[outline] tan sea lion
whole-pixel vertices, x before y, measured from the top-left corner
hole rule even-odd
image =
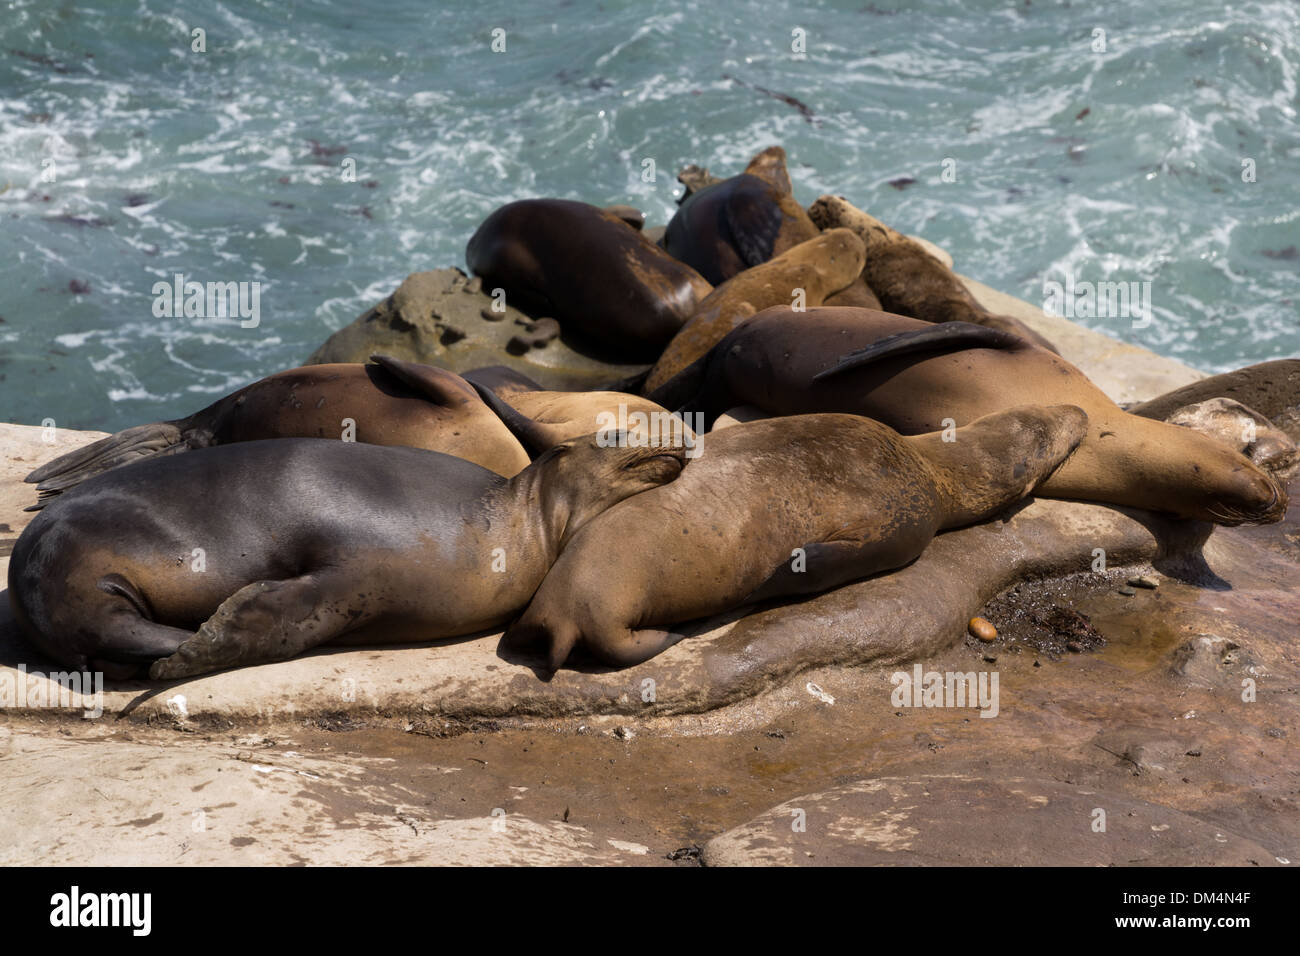
[[[613,355],[652,361],[713,288],[693,268],[675,259],[614,213],[583,203],[557,199],[533,199],[509,203],[488,216],[467,243],[466,260],[471,271],[482,278],[484,290],[503,289],[508,303],[533,316],[556,318],[567,337],[583,339]]]
[[[845,412],[869,416],[905,434],[926,433],[1029,402],[1068,403],[1084,408],[1089,418],[1088,435],[1068,462],[1039,487],[1041,496],[1079,499],[1125,505],[1223,524],[1280,521],[1288,502],[1285,490],[1238,452],[1194,431],[1125,413],[1064,358],[1007,332],[966,323],[929,324],[916,319],[869,310],[822,307],[801,314],[781,306],[756,315],[722,340],[707,356],[650,397],[671,407],[702,413],[705,428],[723,410],[748,403],[776,415]]]
[[[504,476],[515,475],[530,463],[528,454],[492,409],[486,406],[469,383],[451,371],[376,354],[370,364],[351,363],[308,366],[276,373],[238,390],[186,418],[132,427],[52,460],[27,476],[26,481],[37,484],[41,507],[50,498],[103,471],[158,455],[171,455],[198,448],[264,439],[298,437],[343,438],[369,444],[406,446],[447,453],[471,461]]]
[[[861,241],[850,230],[829,230],[727,280],[700,303],[698,310],[668,345],[649,374],[643,389],[649,392],[662,385],[704,354],[744,319],[771,306],[791,303],[796,290],[802,290],[806,307],[821,305],[827,297],[851,283],[862,269],[864,250]]]
[[[504,624],[525,605],[560,551],[583,525],[614,502],[678,477],[684,459],[682,448],[637,448],[623,443],[601,447],[592,435],[556,446],[510,480],[450,454],[308,438],[245,442],[155,459],[94,477],[56,499],[24,530],[13,551],[8,582],[13,613],[25,638],[64,666],[121,673],[147,664],[154,679],[191,676],[218,669],[288,659],[316,645],[420,642],[472,633]]]
[[[701,457],[687,466],[676,481],[619,503],[588,524],[561,554],[521,618],[507,630],[507,640],[514,645],[544,644],[549,668],[556,670],[579,644],[609,665],[624,666],[644,661],[682,639],[673,626],[769,598],[813,594],[914,561],[937,531],[980,521],[1023,497],[1064,460],[1086,432],[1086,416],[1078,407],[1031,407],[1002,411],[957,430],[953,442],[938,434],[906,438],[879,423],[853,415],[807,415],[737,424],[706,436]]]
[[[991,313],[978,303],[953,272],[915,240],[898,232],[853,206],[842,197],[823,195],[808,209],[811,220],[823,229],[849,228],[862,239],[867,249],[863,276],[881,304],[873,308],[930,322],[962,321],[1008,331],[1052,351],[1055,346],[1015,317]],[[828,302],[827,305],[857,305],[845,302]]]
[[[678,175],[688,190],[664,234],[664,249],[692,267],[716,286],[811,239],[821,231],[794,197],[783,148],[772,146],[755,155],[741,175],[720,181],[703,170],[700,175],[684,178],[695,166]],[[865,283],[854,279],[832,295],[835,304],[880,308],[879,302]]]

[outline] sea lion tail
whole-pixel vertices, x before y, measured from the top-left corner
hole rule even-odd
[[[921,352],[935,352],[976,348],[992,348],[1001,349],[1022,348],[1027,345],[1024,339],[1005,331],[965,322],[947,322],[924,328],[886,336],[866,347],[843,355],[835,365],[816,374],[812,380],[820,381],[838,374],[891,358]]]
[[[39,510],[53,497],[93,476],[142,459],[185,451],[188,447],[182,422],[171,421],[148,424],[129,428],[58,457],[33,471],[24,480],[28,483],[37,483],[38,503],[25,510]]]

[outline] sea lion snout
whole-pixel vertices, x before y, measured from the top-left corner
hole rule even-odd
[[[1285,489],[1273,478],[1252,465],[1237,472],[1234,488],[1216,496],[1209,508],[1209,517],[1217,523],[1232,526],[1243,524],[1264,524],[1275,523],[1283,519],[1289,505],[1289,497]]]

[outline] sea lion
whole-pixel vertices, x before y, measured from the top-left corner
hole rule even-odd
[[[528,465],[530,457],[493,410],[485,405],[471,385],[452,371],[376,354],[368,365],[355,363],[308,366],[277,373],[238,390],[186,418],[132,427],[52,460],[28,475],[25,482],[36,483],[40,501],[29,511],[42,507],[50,498],[103,471],[154,456],[175,454],[197,448],[263,439],[297,437],[344,438],[375,445],[400,445],[447,453],[471,461],[504,476],[512,476]]]
[[[531,315],[556,318],[567,336],[574,334],[618,356],[652,361],[713,288],[693,268],[673,258],[614,213],[584,203],[557,199],[534,199],[508,203],[488,216],[467,243],[466,260],[471,271],[482,278],[484,290],[503,289],[509,303]]]
[[[1287,434],[1258,412],[1232,399],[1218,397],[1178,408],[1163,419],[1171,424],[1191,428],[1225,444],[1244,455],[1256,465],[1272,475],[1284,486],[1300,471],[1300,450]]]
[[[610,665],[624,666],[644,661],[682,639],[672,626],[771,598],[818,593],[913,561],[938,531],[980,521],[1023,497],[1064,460],[1086,432],[1086,414],[1073,406],[1029,406],[989,415],[955,431],[955,442],[936,434],[906,438],[875,421],[852,415],[807,415],[737,424],[706,436],[701,456],[685,468],[677,481],[621,502],[588,524],[561,554],[521,618],[507,630],[506,640],[515,646],[544,643],[549,667],[557,670],[579,644]]]
[[[246,442],[154,459],[98,476],[58,497],[25,529],[14,548],[9,571],[9,598],[21,631],[35,646],[61,663],[79,669],[149,667],[153,679],[190,676],[225,667],[288,659],[316,645],[417,642],[472,633],[503,624],[525,605],[560,551],[588,520],[617,501],[678,477],[683,449],[600,445],[592,435],[558,445],[510,480],[450,454],[307,438]]]
[[[881,303],[873,308],[930,322],[962,321],[1008,331],[1052,351],[1057,351],[1047,339],[1016,318],[992,313],[979,304],[955,274],[917,241],[896,231],[855,207],[842,197],[823,195],[809,208],[810,219],[823,229],[849,228],[863,240],[867,250],[863,276]],[[857,303],[834,302],[827,305],[848,305]]]
[[[1179,408],[1215,398],[1232,399],[1262,415],[1289,435],[1292,440],[1300,443],[1300,359],[1280,359],[1257,364],[1199,380],[1129,408],[1131,414],[1164,420]]]
[[[704,354],[745,318],[774,305],[791,304],[797,290],[802,290],[805,306],[820,306],[829,295],[847,286],[861,271],[864,258],[863,244],[850,230],[829,230],[765,262],[747,269],[718,286],[700,304],[698,310],[670,342],[649,374],[643,389],[649,392],[662,385]]]
[[[695,167],[688,167],[678,177],[688,188],[664,235],[664,248],[675,257],[690,265],[716,287],[749,268],[766,262],[816,237],[820,231],[793,195],[784,148],[772,146],[755,155],[742,174],[722,181]],[[879,308],[879,302],[865,283],[854,279],[834,293],[837,304]],[[700,175],[689,176],[696,169]]]
[[[1038,487],[1041,496],[1080,499],[1135,507],[1223,524],[1280,521],[1287,504],[1287,494],[1274,480],[1237,452],[1197,432],[1125,413],[1064,358],[1010,333],[966,323],[928,324],[920,320],[869,310],[821,307],[800,314],[781,306],[756,315],[727,336],[705,357],[650,397],[664,405],[702,413],[705,428],[722,410],[749,403],[777,415],[844,411],[871,417],[907,435],[945,428],[945,419],[959,426],[983,415],[1030,402],[1069,403],[1083,408],[1089,416],[1089,434],[1066,464]]]

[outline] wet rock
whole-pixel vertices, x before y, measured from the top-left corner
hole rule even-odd
[[[1136,591],[1133,587],[1127,586],[1118,587],[1118,594],[1125,596],[1132,596],[1136,595]]]
[[[384,353],[460,372],[491,365],[507,365],[549,388],[584,390],[608,386],[639,374],[648,366],[612,363],[569,346],[553,319],[533,319],[506,303],[504,311],[493,310],[494,299],[478,278],[471,279],[458,269],[449,268],[410,274],[391,295],[332,336],[308,358],[307,364],[366,361],[371,354]]]
[[[1141,575],[1130,578],[1127,583],[1129,587],[1148,589],[1157,589],[1159,586],[1159,580],[1152,576],[1148,575]]]
[[[1170,654],[1169,674],[1174,677],[1198,686],[1240,685],[1241,678],[1256,675],[1260,667],[1251,654],[1237,643],[1214,634],[1199,634],[1179,645]]]
[[[1233,399],[1218,397],[1177,409],[1164,419],[1170,423],[1194,429],[1242,453],[1258,466],[1286,481],[1300,471],[1300,451],[1289,436],[1260,413]]]
[[[1182,758],[1188,756],[1194,751],[1198,755],[1204,750],[1201,742],[1194,739],[1180,739],[1163,730],[1138,726],[1129,726],[1103,732],[1093,741],[1094,746],[1124,762],[1134,773],[1171,772],[1180,764]]]
[[[1045,780],[1012,777],[991,779],[965,774],[879,777],[792,799],[707,842],[701,860],[708,866],[784,865],[789,866],[956,865],[1048,866],[1165,865],[1277,865],[1273,853],[1255,841],[1173,809],[1120,794]]]

